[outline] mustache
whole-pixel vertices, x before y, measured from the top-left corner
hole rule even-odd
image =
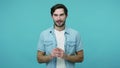
[[[64,22],[62,20],[58,20],[55,22]]]

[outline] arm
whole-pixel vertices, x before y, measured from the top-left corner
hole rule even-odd
[[[58,54],[59,55],[55,57],[59,57],[62,58],[70,62],[74,62],[72,63],[78,62],[82,62],[84,57],[83,52],[83,50],[81,50],[77,52],[76,51],[76,55],[69,55],[65,54],[65,53],[61,48],[57,48],[59,52]],[[57,53],[56,52],[56,54],[57,54]]]
[[[49,55],[50,56],[46,56],[44,52],[40,51],[38,51],[37,54],[37,61],[40,63],[44,63],[48,62],[53,58]]]
[[[77,55],[71,55],[73,56],[69,55],[65,55],[64,59],[71,62],[82,62],[84,57],[83,54],[83,50],[79,51],[75,54]]]
[[[39,51],[38,51],[37,55],[37,59],[39,63],[44,63],[48,62],[54,58],[56,57],[60,57],[59,56],[58,54],[60,53],[56,50],[58,50],[58,48],[54,48],[56,49],[53,49],[50,55],[45,55],[45,52]]]

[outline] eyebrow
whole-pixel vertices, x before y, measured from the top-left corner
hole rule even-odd
[[[52,15],[57,16],[59,14],[54,14]]]
[[[64,13],[63,13],[59,15],[64,15]]]
[[[62,13],[59,15],[64,15],[66,13]],[[56,16],[59,14],[52,14]]]

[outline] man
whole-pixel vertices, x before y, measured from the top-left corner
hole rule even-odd
[[[40,34],[40,40],[39,38],[38,48],[37,59],[39,63],[46,63],[47,68],[73,68],[75,67],[75,63],[78,62],[82,62],[84,57],[83,54],[83,49],[81,43],[80,37],[77,31],[74,30],[70,28],[67,28],[65,24],[66,23],[66,19],[68,15],[68,11],[66,7],[62,4],[58,4],[54,5],[51,9],[51,17],[52,17],[54,22],[54,26],[44,31]]]

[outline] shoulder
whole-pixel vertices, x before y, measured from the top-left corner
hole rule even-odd
[[[67,31],[67,36],[71,39],[73,40],[80,39],[80,34],[77,30],[70,28],[69,28],[65,31]]]

